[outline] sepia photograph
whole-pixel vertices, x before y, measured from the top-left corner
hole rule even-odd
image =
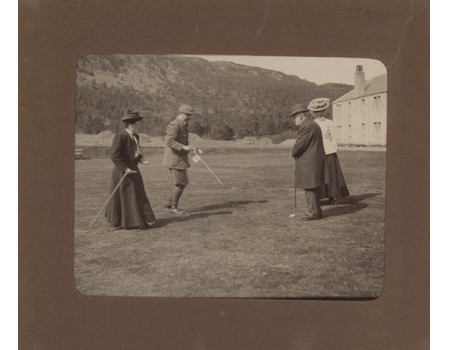
[[[84,295],[107,296],[245,298],[370,299],[380,297],[384,288],[385,216],[388,80],[386,68],[380,61],[364,58],[190,55],[91,55],[80,57],[76,66],[75,127],[74,279],[77,290]]]

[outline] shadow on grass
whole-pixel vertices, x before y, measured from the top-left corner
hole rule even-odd
[[[186,210],[186,213],[198,212],[203,211],[209,211],[219,209],[231,208],[239,206],[246,205],[254,203],[266,203],[269,201],[267,200],[246,200],[244,201],[230,201],[223,203],[212,205],[195,208],[188,210]]]
[[[187,215],[181,216],[176,216],[158,219],[158,226],[156,227],[162,227],[168,225],[172,223],[178,223],[188,221],[194,219],[198,219],[207,217],[211,216],[222,215],[229,215],[233,213],[230,211],[219,211],[221,212],[207,213],[202,213],[190,215],[187,212]]]
[[[329,207],[323,211],[324,218],[329,217],[343,215],[352,214],[356,212],[369,206],[367,203],[360,203],[365,199],[374,197],[383,193],[379,192],[373,192],[371,193],[365,193],[352,196],[345,198],[340,198],[338,206],[334,207]]]
[[[377,192],[375,193],[366,193],[357,195],[353,195],[346,198],[342,198],[341,200],[343,204],[355,204],[360,202],[366,199],[371,198],[375,196],[383,194],[381,192]]]
[[[328,217],[344,215],[351,214],[356,212],[369,206],[367,203],[361,202],[364,200],[381,194],[383,193],[368,193],[357,195],[352,196],[345,198],[341,198],[339,202],[341,205],[334,207],[330,207],[324,210],[323,213],[324,218]]]
[[[325,218],[343,215],[352,214],[369,206],[368,205],[367,203],[354,203],[356,204],[338,206],[331,208],[323,210],[323,218]]]

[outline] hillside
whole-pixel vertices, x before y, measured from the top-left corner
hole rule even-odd
[[[269,135],[287,132],[292,128],[291,122],[285,118],[287,111],[294,103],[307,102],[316,97],[323,96],[334,99],[351,90],[352,86],[340,84],[328,84],[320,85],[275,71],[227,62],[210,62],[201,58],[178,56],[100,55],[90,55],[82,58],[78,63],[77,70],[76,119],[76,131],[82,133],[98,133],[105,130],[116,131],[120,126],[120,119],[125,109],[130,108],[141,110],[145,118],[140,131],[153,136],[164,134],[165,126],[176,114],[179,104],[186,103],[195,106],[196,112],[190,124],[191,131],[205,138],[230,139],[237,137]]]

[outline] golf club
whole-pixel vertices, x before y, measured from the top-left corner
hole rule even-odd
[[[110,195],[107,199],[104,204],[99,211],[96,216],[93,220],[89,226],[89,228],[92,228],[93,226],[97,221],[99,217],[114,194],[116,192],[123,181],[128,174],[129,173],[125,173],[122,177],[119,182]]]
[[[290,214],[289,217],[290,218],[292,218],[296,216],[297,212],[297,199],[296,201],[297,195],[297,188],[294,183],[294,213]],[[295,164],[295,160],[294,162],[294,180],[295,178],[296,169]]]
[[[200,155],[198,154],[203,152],[200,150],[195,150],[192,152],[196,155],[191,159],[196,163],[199,161],[201,161],[210,172],[217,180],[223,187],[224,185],[224,184],[217,176],[212,170],[204,161],[200,156]]]
[[[297,194],[296,196],[297,190],[296,192],[296,187],[294,187],[294,204],[295,212],[289,215],[289,218],[292,218],[296,216],[297,210],[297,205],[296,200]]]

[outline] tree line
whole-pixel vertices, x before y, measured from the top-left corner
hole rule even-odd
[[[308,101],[319,96],[324,96],[335,99],[349,90],[350,86],[337,84],[327,87],[322,87],[309,82],[281,81],[272,80],[262,76],[253,76],[249,78],[237,79],[231,75],[208,74],[206,78],[198,74],[192,77],[175,82],[165,81],[163,92],[153,93],[146,93],[131,85],[117,87],[109,85],[104,82],[99,83],[94,79],[80,82],[77,86],[75,124],[77,133],[97,134],[105,130],[116,132],[121,129],[121,119],[127,108],[141,110],[144,119],[141,125],[141,131],[151,136],[164,135],[166,126],[177,114],[177,109],[180,103],[190,103],[196,110],[190,123],[190,131],[204,138],[227,140],[249,136],[261,136],[287,133],[294,129],[292,121],[286,118],[289,108],[294,104]],[[165,75],[164,69],[160,67],[160,74]]]

